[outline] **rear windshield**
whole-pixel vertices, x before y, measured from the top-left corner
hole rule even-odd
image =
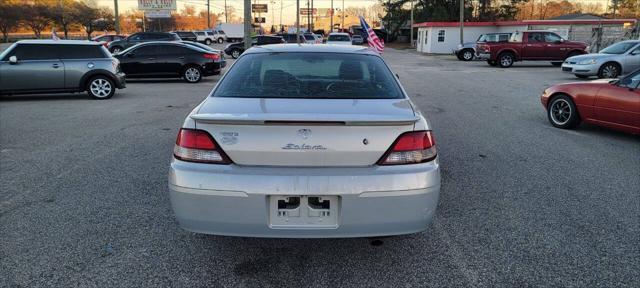
[[[262,98],[355,99],[391,99],[404,98],[393,75],[381,58],[371,55],[331,53],[266,53],[262,54],[248,54],[239,58],[213,93],[213,97]]]
[[[349,36],[347,35],[329,35],[328,39],[326,40],[331,41],[351,41]]]

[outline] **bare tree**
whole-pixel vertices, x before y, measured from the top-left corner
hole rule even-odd
[[[73,16],[77,13],[73,11],[76,7],[74,0],[59,0],[50,8],[51,17],[55,23],[64,31],[64,39],[68,38],[69,27],[76,22]]]
[[[23,23],[32,30],[37,38],[41,38],[41,32],[52,23],[52,19],[49,7],[44,2],[40,1],[35,1],[35,3],[31,5],[26,6],[24,10],[23,17]]]
[[[20,24],[20,16],[23,12],[21,6],[13,2],[7,1],[0,1],[0,31],[3,35],[3,41],[8,43],[8,34],[18,28]]]
[[[82,25],[87,35],[87,38],[90,39],[91,38],[91,34],[95,31],[96,27],[96,22],[100,17],[99,10],[91,7],[82,2],[75,2],[74,5],[75,7],[73,11],[75,12],[74,18]]]

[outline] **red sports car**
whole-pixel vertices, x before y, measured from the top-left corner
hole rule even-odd
[[[640,69],[621,79],[617,80],[606,79],[587,82],[569,83],[555,85],[545,90],[541,98],[542,105],[546,108],[549,121],[554,126],[559,128],[568,129],[576,127],[581,121],[635,134],[640,134]]]

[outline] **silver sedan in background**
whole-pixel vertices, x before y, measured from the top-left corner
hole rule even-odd
[[[562,66],[562,71],[575,74],[579,78],[587,78],[591,76],[596,76],[599,78],[617,78],[618,76],[627,74],[640,68],[640,40],[629,40],[619,42],[605,48],[598,53],[587,54],[571,57],[565,60]]]
[[[409,98],[397,79],[380,56],[371,50],[355,46],[277,44],[251,48],[242,55],[219,82],[211,94],[188,115],[178,134],[168,180],[172,207],[180,224],[185,230],[210,234],[259,237],[321,238],[328,237],[367,237],[414,233],[425,230],[435,214],[439,195],[441,178],[434,137],[431,127]]]

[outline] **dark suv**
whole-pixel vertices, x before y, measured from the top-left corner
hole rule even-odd
[[[108,46],[109,51],[113,53],[118,53],[130,47],[140,43],[154,41],[180,41],[181,39],[178,35],[173,33],[157,32],[140,32],[131,35],[124,39],[110,42]]]
[[[251,46],[256,46],[272,44],[281,44],[286,42],[282,37],[276,36],[270,36],[261,35],[252,37]],[[244,51],[244,42],[240,42],[227,45],[224,51],[226,54],[231,56],[232,58],[237,59]]]
[[[67,40],[24,40],[16,43],[0,54],[0,94],[20,94],[68,92],[80,92],[87,91],[90,96],[97,99],[108,99],[114,95],[116,88],[120,89],[125,88],[125,75],[120,70],[120,62],[111,55],[100,42]]]
[[[174,31],[170,33],[172,33],[176,34],[180,39],[184,41],[188,41],[197,42],[197,36],[194,32],[186,31]]]
[[[286,33],[278,33],[280,34],[276,34],[276,36],[282,37],[286,43],[299,43],[296,41],[296,35],[298,34]],[[306,43],[307,41],[303,35],[304,34],[300,34],[299,39],[300,37],[300,43]]]

